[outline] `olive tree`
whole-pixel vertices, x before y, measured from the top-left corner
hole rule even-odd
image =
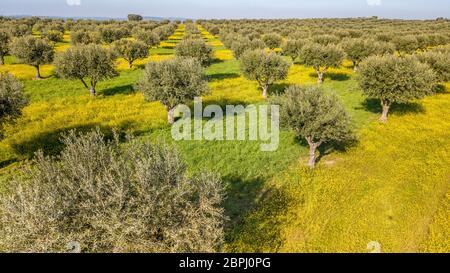
[[[327,93],[315,87],[310,87],[290,86],[282,96],[274,98],[273,102],[280,105],[280,121],[283,126],[292,129],[300,137],[304,138],[307,142],[309,146],[309,160],[308,164],[311,168],[315,167],[317,157],[316,154],[317,149],[324,143],[331,142],[346,142],[354,139],[351,127],[351,119],[340,102],[336,95]]]
[[[241,56],[240,60],[240,64],[241,70],[243,74],[247,79],[252,80],[256,80],[262,90],[262,94],[263,98],[267,98],[268,87],[276,81],[285,79],[288,75],[288,72],[291,64],[286,61],[280,56],[273,52],[267,52],[264,50],[255,50],[253,51],[247,51]]]
[[[20,115],[22,109],[27,103],[27,99],[23,92],[23,84],[13,76],[9,74],[0,73],[0,139],[2,135],[1,129],[4,123],[9,120],[13,119]]]
[[[283,43],[282,48],[283,55],[290,56],[294,62],[300,57],[300,53],[303,46],[304,46],[305,42],[304,40],[296,39],[294,40],[289,40]]]
[[[53,46],[49,44],[47,40],[36,38],[32,36],[24,36],[26,37],[16,38],[11,42],[11,54],[17,58],[22,62],[30,65],[36,68],[36,78],[39,79],[41,78],[40,69],[40,65],[52,62],[54,57],[54,51]]]
[[[382,115],[380,119],[381,122],[386,122],[390,108],[393,103],[404,103],[410,100],[422,98],[432,92],[436,77],[435,73],[431,70],[429,66],[421,63],[413,58],[409,57],[405,58],[400,58],[393,55],[388,55],[384,56],[372,56],[363,61],[360,66],[359,80],[359,84],[364,93],[369,97],[380,99],[382,108]]]
[[[276,34],[268,34],[263,37],[263,40],[267,47],[268,47],[273,50],[274,49],[280,47],[280,46],[282,42],[282,38],[280,35]]]
[[[355,72],[358,68],[359,63],[369,56],[376,55],[392,54],[395,50],[394,44],[383,42],[379,42],[372,39],[358,38],[354,38],[352,39],[347,39],[343,41],[341,45],[346,54],[348,59],[353,62]]]
[[[144,42],[148,47],[153,47],[159,45],[160,41],[159,35],[152,31],[139,30],[134,36],[137,40]]]
[[[401,35],[397,35],[392,41],[395,45],[397,50],[400,54],[410,54],[414,52],[419,48],[419,44],[418,41],[415,36],[411,35],[407,35],[405,36]]]
[[[329,68],[334,67],[339,67],[344,59],[345,53],[338,47],[334,45],[323,45],[315,43],[312,43],[304,45],[300,52],[300,63],[306,66],[312,66],[316,72],[318,76],[318,83],[319,85],[323,83],[323,77]]]
[[[210,64],[213,58],[213,51],[212,47],[208,46],[202,39],[185,39],[178,44],[175,48],[175,55],[178,57],[183,57],[194,58],[200,62],[202,66],[206,66]]]
[[[9,186],[7,192],[0,195],[0,250],[11,252],[68,252],[73,250],[73,241],[78,243],[80,252],[96,253],[151,252],[213,252],[219,250],[224,240],[224,230],[225,216],[222,204],[224,199],[224,187],[219,177],[211,173],[201,172],[193,176],[189,173],[180,153],[172,146],[134,140],[121,144],[116,133],[110,141],[98,130],[84,134],[73,132],[63,135],[62,140],[65,147],[59,155],[52,157],[46,157],[39,151],[29,166],[25,166],[25,173],[16,177]]]
[[[86,31],[72,31],[70,35],[71,39],[71,43],[74,45],[85,44],[95,43],[99,43],[101,38],[100,39],[100,35],[98,32]]]
[[[1,30],[0,31],[0,65],[3,65],[4,63],[4,58],[9,52],[9,48],[10,36],[7,31]]]
[[[42,33],[42,37],[50,41],[55,42],[59,42],[63,41],[63,32],[62,32],[55,30],[49,30]]]
[[[258,39],[250,40],[249,38],[245,37],[240,37],[240,38],[231,43],[231,49],[233,52],[235,57],[238,59],[241,57],[244,52],[249,50],[264,49],[266,46],[264,42],[262,40]]]
[[[133,62],[137,60],[137,59],[146,58],[148,55],[148,49],[147,45],[143,42],[139,41],[135,41],[128,39],[125,38],[118,41],[114,42],[113,46],[114,50],[118,51],[119,56],[123,57],[128,63],[129,64],[129,68],[132,68]]]
[[[196,59],[190,58],[177,58],[173,60],[167,60],[159,62],[149,62],[146,66],[143,78],[137,83],[136,88],[144,93],[146,101],[159,101],[165,106],[168,112],[168,120],[169,124],[174,124],[174,112],[176,107],[180,104],[186,103],[208,92],[208,87],[203,74],[203,69],[201,65]]]
[[[129,21],[141,21],[143,20],[143,16],[136,14],[128,14],[128,16],[127,17]]]
[[[91,44],[89,45],[81,45],[70,48],[66,51],[58,55],[55,61],[56,72],[60,77],[68,79],[77,79],[81,81],[86,89],[88,90],[92,96],[96,96],[96,86],[99,81],[116,76],[117,74],[114,68],[114,54],[109,50],[97,45]]]
[[[420,54],[416,55],[418,60],[429,65],[437,75],[437,80],[440,82],[446,82],[450,81],[450,52],[444,53],[446,52],[435,52],[429,51],[431,52],[427,52]]]

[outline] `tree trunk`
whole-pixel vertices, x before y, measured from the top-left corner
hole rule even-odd
[[[318,147],[323,143],[321,142],[314,143],[312,137],[306,137],[306,139],[308,143],[310,148],[309,153],[309,158],[308,165],[311,169],[315,168],[316,160],[316,151]]]
[[[308,165],[311,169],[315,168],[316,154],[315,156],[316,148],[316,147],[313,143],[311,146],[310,144],[309,159]]]
[[[129,69],[131,69],[133,65],[133,62],[131,61],[129,61]]]
[[[39,65],[37,65],[36,67],[35,65],[36,71],[36,79],[40,79],[43,77],[41,77]]]
[[[382,99],[381,103],[382,109],[382,114],[379,120],[381,122],[386,123],[388,119],[388,114],[390,109],[391,103],[387,101],[383,101]]]
[[[3,65],[4,63],[4,56],[0,56],[0,65]]]
[[[358,62],[353,62],[353,68],[354,72],[357,72],[358,70]]]
[[[174,119],[175,107],[171,108],[169,108],[168,111],[168,123],[170,124],[174,124]]]
[[[263,90],[262,97],[266,99],[268,96],[267,92],[268,94],[268,86],[263,86],[262,89]]]
[[[323,79],[324,73],[322,72],[317,72],[318,76],[318,80],[317,81],[318,85],[321,85],[323,83]]]
[[[91,88],[89,90],[91,96],[94,97],[96,96],[96,91],[94,86],[91,86]]]

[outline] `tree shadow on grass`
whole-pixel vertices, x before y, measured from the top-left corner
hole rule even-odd
[[[18,159],[14,158],[15,159],[9,159],[2,161],[0,161],[0,169],[4,168],[14,163],[18,162]]]
[[[391,108],[389,112],[390,114],[403,115],[411,113],[422,114],[426,112],[426,111],[422,104],[421,104],[417,102],[409,102],[407,103],[394,103]],[[379,99],[367,98],[362,104],[362,108],[366,110],[372,113],[377,113],[381,114],[382,112],[382,108]],[[357,108],[357,109],[361,109],[361,108]]]
[[[345,141],[334,141],[326,142],[321,145],[317,148],[318,154],[318,155],[316,159],[316,163],[319,163],[324,157],[333,153],[334,152],[346,152],[348,149],[357,145],[358,141],[357,137],[354,135],[350,135],[348,139]],[[296,142],[300,145],[308,148],[309,151],[309,145],[304,137],[296,137]]]
[[[324,80],[328,80],[339,81],[346,81],[350,79],[350,78],[349,74],[345,73],[337,72],[326,72],[324,75]],[[317,73],[313,72],[309,74],[310,77],[317,78]]]
[[[107,88],[99,91],[99,93],[105,96],[111,96],[119,94],[127,95],[131,94],[135,92],[133,85],[129,84],[128,85],[114,86],[116,87]]]
[[[271,96],[276,95],[280,95],[284,94],[285,90],[290,86],[290,84],[284,83],[275,83],[271,85],[270,86],[268,90],[268,95]]]
[[[210,81],[222,80],[229,79],[239,78],[241,76],[237,73],[217,73],[219,74],[215,74],[209,75],[207,76],[207,80]]]
[[[227,182],[228,187],[227,192],[228,197],[225,203],[225,207],[226,213],[230,220],[226,228],[226,241],[231,252],[252,252],[277,251],[283,244],[284,240],[281,230],[283,218],[287,213],[289,199],[283,190],[276,188],[264,188],[265,180],[260,178],[247,180],[237,177],[223,177],[224,181]]]
[[[36,135],[29,139],[19,142],[12,143],[11,146],[15,153],[24,156],[28,158],[32,158],[37,151],[42,150],[45,155],[56,155],[60,153],[64,147],[63,142],[62,144],[61,139],[62,135],[67,133],[72,130],[76,130],[78,132],[86,133],[95,129],[95,128],[99,128],[106,138],[112,138],[113,134],[113,129],[93,123],[80,126],[75,126],[67,127],[48,132],[46,132]]]

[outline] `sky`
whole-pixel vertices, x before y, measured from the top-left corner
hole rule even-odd
[[[23,15],[46,16],[79,17],[102,17],[123,18],[129,13],[136,13],[146,16],[191,18],[195,19],[202,18],[206,19],[221,18],[233,19],[240,18],[296,18],[357,17],[378,16],[384,18],[423,19],[433,19],[439,17],[450,17],[450,0],[217,0],[77,0],[0,0],[0,15]]]

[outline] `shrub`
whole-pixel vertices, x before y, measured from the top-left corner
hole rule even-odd
[[[280,46],[282,42],[282,38],[280,35],[276,34],[268,34],[263,37],[263,40],[266,46],[273,50],[274,49],[280,47]]]
[[[405,35],[407,36],[401,35],[397,35],[392,41],[395,45],[398,52],[402,54],[403,53],[410,54],[414,52],[419,48],[419,44],[415,36],[411,35]]]
[[[140,41],[144,42],[148,47],[153,47],[159,45],[160,42],[159,35],[152,31],[148,31],[142,30],[140,31],[139,31],[135,34],[135,38]]]
[[[4,58],[9,52],[9,48],[10,36],[7,31],[0,30],[0,65],[3,65],[4,63]]]
[[[55,42],[59,42],[63,41],[63,32],[58,31],[54,30],[47,30],[49,31],[45,31],[42,35],[42,37],[50,41]]]
[[[241,57],[240,62],[241,70],[243,74],[247,79],[252,80],[256,80],[262,90],[262,96],[267,99],[267,93],[269,86],[276,81],[285,79],[287,77],[290,65],[287,61],[286,61],[280,56],[273,52],[267,52],[263,50],[256,50],[252,51],[246,51]]]
[[[129,21],[141,21],[143,20],[143,16],[136,14],[128,14],[128,16],[127,17]]]
[[[121,40],[114,42],[113,47],[119,54],[119,56],[123,57],[128,63],[129,64],[129,68],[132,68],[133,62],[138,59],[142,58],[146,58],[148,55],[148,48],[146,44],[140,41],[135,41],[127,39],[121,39]]]
[[[211,47],[207,45],[203,40],[199,39],[191,40],[193,39],[187,39],[182,41],[176,46],[175,50],[175,54],[177,57],[181,57],[194,58],[200,62],[204,67],[210,64],[213,58],[213,51]]]
[[[122,27],[108,26],[104,26],[99,29],[99,33],[101,41],[105,43],[109,44],[113,42],[129,36],[130,32],[126,28]]]
[[[83,31],[72,31],[70,37],[71,35],[71,42],[73,45],[86,44],[94,43],[98,43],[100,42],[100,38],[99,33],[95,32]]]
[[[334,35],[324,34],[322,35],[320,35],[314,36],[313,41],[314,42],[325,46],[334,44],[338,44],[340,40],[340,38]]]
[[[364,93],[369,97],[381,99],[382,113],[380,122],[386,122],[390,108],[393,103],[403,103],[413,99],[419,99],[431,93],[435,82],[436,76],[429,66],[421,63],[413,58],[409,57],[405,58],[400,58],[393,55],[388,55],[384,56],[373,56],[366,59],[360,66],[359,84]]]
[[[284,43],[283,42],[282,48],[283,54],[292,58],[294,62],[300,57],[300,53],[303,46],[304,46],[305,42],[304,40],[297,39],[295,40],[289,40]]]
[[[174,124],[174,110],[179,104],[186,103],[192,100],[196,97],[208,93],[208,87],[203,75],[203,69],[198,61],[192,58],[186,58],[178,59],[157,62],[149,62],[146,66],[143,78],[137,84],[136,88],[143,92],[147,101],[159,101],[165,106],[168,112],[168,120],[169,124]]]
[[[343,41],[341,45],[346,54],[348,59],[353,62],[355,72],[358,68],[358,64],[366,58],[373,55],[379,55],[390,54],[394,53],[395,49],[394,45],[384,42],[379,42],[372,39],[357,38],[353,39],[347,39]]]
[[[104,48],[98,45],[91,44],[89,45],[81,45],[70,48],[66,51],[58,55],[55,61],[56,72],[61,77],[69,79],[79,79],[92,96],[96,96],[96,86],[99,81],[116,76],[117,74],[114,67],[114,59],[115,57],[110,50]],[[86,83],[89,82],[90,86]],[[86,79],[90,79],[87,82]]]
[[[275,98],[274,102],[280,106],[280,121],[282,125],[295,131],[298,136],[304,138],[307,142],[310,148],[309,156],[310,156],[308,165],[313,169],[316,161],[316,151],[323,143],[332,142],[345,142],[353,140],[354,138],[351,128],[351,119],[335,94],[329,95],[317,88],[309,87],[292,86],[287,88],[284,95]]]
[[[437,79],[441,82],[446,82],[450,81],[450,50],[448,53],[434,52],[424,52],[426,53],[416,55],[419,61],[420,61],[429,65],[437,75]]]
[[[52,62],[54,55],[54,50],[52,46],[45,40],[33,37],[34,36],[24,36],[26,37],[16,38],[12,40],[11,47],[11,54],[18,58],[20,61],[33,66],[36,68],[36,78],[41,79],[40,70],[40,65]]]
[[[27,100],[23,92],[23,87],[22,83],[13,76],[9,74],[0,73],[0,140],[2,136],[2,132],[1,128],[3,124],[9,120],[13,119],[20,115],[23,107],[27,104]]]
[[[18,177],[9,190],[10,194],[3,194],[0,198],[0,250],[12,252],[67,252],[71,242],[79,242],[82,252],[211,252],[217,250],[223,241],[224,211],[222,205],[224,188],[219,178],[212,174],[202,173],[192,177],[188,176],[186,165],[177,151],[172,147],[133,140],[126,144],[120,145],[117,134],[112,141],[106,141],[103,134],[97,130],[83,135],[71,132],[63,137],[62,141],[66,146],[58,157],[45,157],[40,151],[23,176]]]
[[[306,66],[312,66],[316,72],[318,76],[318,85],[322,84],[324,75],[330,67],[339,67],[344,59],[345,53],[338,47],[334,45],[328,45],[326,46],[315,43],[311,43],[306,45],[301,49],[300,54],[300,63]]]

